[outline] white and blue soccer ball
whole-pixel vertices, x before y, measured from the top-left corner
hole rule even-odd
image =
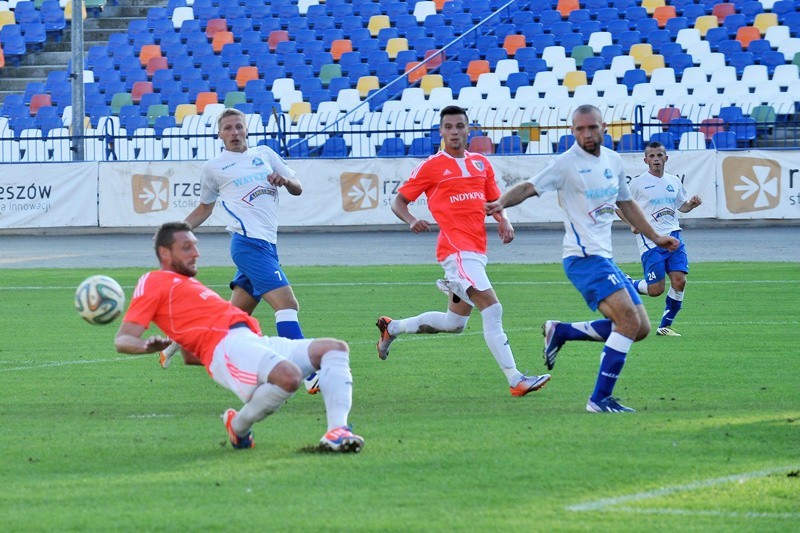
[[[103,275],[93,275],[81,282],[77,288],[75,295],[75,307],[79,315],[87,322],[94,325],[103,325],[111,323],[122,313],[125,303],[125,294],[119,283],[111,277]]]

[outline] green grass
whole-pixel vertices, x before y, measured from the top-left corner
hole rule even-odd
[[[548,387],[524,398],[511,398],[503,377],[484,344],[479,315],[475,314],[462,336],[403,336],[393,344],[391,358],[380,362],[374,353],[377,315],[402,317],[445,306],[433,282],[440,274],[439,266],[288,268],[301,306],[301,319],[306,336],[336,336],[350,342],[355,388],[351,421],[367,443],[360,455],[336,456],[312,451],[325,428],[322,397],[298,394],[274,416],[255,426],[256,449],[238,452],[228,447],[219,414],[239,400],[214,384],[201,368],[176,365],[164,372],[153,356],[123,356],[112,349],[116,326],[92,327],[79,320],[70,303],[75,285],[94,270],[4,270],[0,282],[0,301],[4,338],[0,348],[0,504],[4,531],[69,530],[393,530],[774,531],[796,530],[800,514],[800,381],[798,264],[709,263],[692,265],[684,307],[675,325],[683,338],[650,337],[634,346],[615,393],[640,411],[634,415],[590,415],[583,410],[596,376],[600,344],[571,342],[563,351]],[[558,265],[491,265],[489,272],[505,310],[504,323],[521,371],[542,372],[540,323],[545,319],[582,320],[593,317]],[[204,268],[199,278],[226,296],[229,268]],[[141,269],[108,269],[130,294]],[[256,312],[268,334],[274,330],[272,313],[264,305]],[[662,314],[663,297],[645,301],[653,322]]]

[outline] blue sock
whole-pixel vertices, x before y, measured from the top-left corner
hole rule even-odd
[[[665,310],[662,316],[660,327],[667,327],[671,326],[682,305],[683,292],[677,292],[670,288],[669,292],[666,298]]]
[[[303,339],[304,337],[297,318],[297,310],[291,309],[283,309],[275,312],[276,324],[276,328],[278,336],[291,339]]]
[[[601,357],[601,361],[595,388],[591,398],[592,401],[597,402],[609,396],[611,396],[617,380],[625,363],[627,354],[633,341],[615,332],[610,335],[604,347]]]
[[[585,322],[561,323],[556,326],[556,334],[565,341],[578,340],[605,341],[611,333],[613,325],[611,319],[600,319],[598,320]]]

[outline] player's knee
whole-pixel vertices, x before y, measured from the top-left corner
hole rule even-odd
[[[657,284],[648,285],[647,289],[649,297],[655,297],[659,296],[664,293],[665,287],[664,283],[655,283]]]
[[[639,327],[638,332],[633,341],[640,341],[646,338],[649,334],[651,330],[650,324],[648,320],[639,320]]]
[[[272,371],[269,376],[268,381],[288,392],[295,392],[299,387],[302,381],[302,375],[300,369],[294,364],[288,361],[281,361]]]

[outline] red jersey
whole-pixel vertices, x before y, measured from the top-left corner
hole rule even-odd
[[[486,254],[487,244],[484,204],[499,198],[501,193],[496,183],[493,168],[486,157],[477,153],[465,152],[465,158],[455,158],[444,151],[440,151],[416,167],[411,176],[400,188],[399,192],[410,201],[414,201],[423,193],[427,196],[429,209],[440,228],[436,250],[437,262],[456,252],[468,251]]]
[[[152,321],[170,338],[195,354],[207,368],[211,361],[215,347],[227,334],[232,324],[246,322],[251,330],[260,334],[260,326],[254,318],[234,306],[194,278],[166,270],[146,272],[139,280],[133,294],[132,300],[123,320],[148,328]]]

